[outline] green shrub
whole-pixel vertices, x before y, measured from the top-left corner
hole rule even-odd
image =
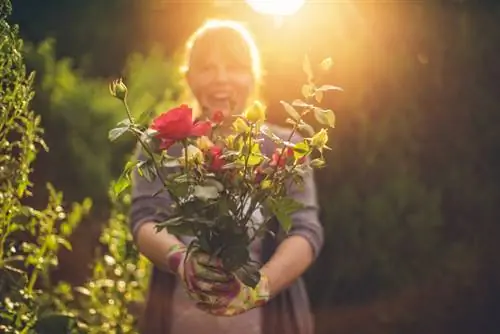
[[[122,107],[117,100],[110,98],[108,87],[111,78],[90,78],[82,71],[75,69],[71,59],[55,59],[55,41],[50,38],[37,45],[28,45],[24,48],[27,65],[37,73],[35,84],[36,95],[33,102],[36,113],[42,116],[42,125],[45,130],[45,139],[51,152],[41,154],[36,165],[39,178],[52,180],[57,187],[63,191],[68,199],[77,201],[89,196],[95,204],[95,209],[107,211],[110,205],[107,195],[107,189],[112,180],[119,176],[123,165],[134,146],[133,141],[125,139],[115,143],[110,143],[107,137],[108,131],[116,125],[123,117]],[[146,111],[153,113],[162,111],[174,103],[179,93],[179,81],[180,75],[176,74],[175,62],[169,60],[155,48],[148,55],[134,54],[130,56],[123,74],[116,74],[126,78],[127,84],[135,92],[130,97],[130,107],[137,112]]]
[[[18,27],[11,27],[6,20],[11,8],[10,1],[0,0],[0,7],[0,76],[1,80],[0,101],[0,332],[15,333],[42,332],[45,325],[66,317],[63,313],[55,315],[51,307],[44,302],[43,287],[50,286],[49,277],[50,269],[57,265],[57,252],[60,246],[72,248],[67,239],[83,215],[89,212],[91,205],[90,200],[86,200],[81,204],[74,204],[71,213],[66,213],[62,206],[62,194],[48,184],[47,189],[49,198],[45,208],[41,210],[24,205],[24,201],[32,194],[30,178],[31,168],[39,150],[46,147],[42,138],[43,131],[40,125],[40,117],[28,108],[33,97],[33,74],[27,75],[22,55],[22,41],[18,38]]]

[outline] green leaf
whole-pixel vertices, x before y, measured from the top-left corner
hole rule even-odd
[[[280,142],[281,140],[281,138],[272,132],[272,131],[268,126],[264,125],[263,124],[260,128],[261,133],[265,135],[271,139],[275,142]]]
[[[308,136],[312,137],[315,133],[315,132],[314,128],[310,125],[302,121],[298,126],[299,130],[304,131],[306,132]]]
[[[292,106],[306,108],[313,108],[313,106],[299,99],[297,99],[292,102]]]
[[[194,236],[194,234],[190,223],[185,222],[183,216],[178,216],[169,219],[160,223],[156,224],[156,228],[158,232],[165,227],[169,233],[176,235]]]
[[[139,163],[137,165],[139,175],[143,177],[149,182],[153,182],[157,176],[153,160],[149,158],[149,159],[142,161]]]
[[[266,204],[268,208],[276,217],[280,223],[281,227],[287,232],[291,229],[292,223],[291,214],[303,207],[303,205],[295,200],[291,198],[287,197],[279,198],[278,199],[270,197],[266,200]]]
[[[244,167],[246,161],[247,165],[248,166],[252,166],[259,165],[263,160],[263,156],[260,154],[254,154],[250,153],[248,156],[248,160],[246,156],[241,156],[239,160],[240,163],[243,164]]]
[[[67,249],[67,250],[72,251],[72,246],[70,242],[64,238],[60,237],[57,238],[58,243]]]
[[[315,108],[314,110],[314,114],[316,119],[320,124],[327,125],[333,128],[335,127],[335,116],[332,110],[326,110],[319,108]]]
[[[120,127],[129,127],[131,124],[129,119],[127,118],[125,119],[121,120],[123,121],[118,122],[117,126]]]
[[[293,106],[288,103],[284,101],[280,101],[280,103],[284,106],[285,110],[290,116],[293,119],[297,121],[301,118],[300,114],[293,108]]]
[[[304,140],[304,141],[298,143],[293,147],[294,155],[295,159],[299,159],[305,156],[309,153],[310,149],[308,142]]]
[[[130,186],[130,173],[135,166],[140,162],[138,161],[128,161],[122,173],[116,182],[113,183],[112,189],[115,197],[117,197],[125,190]]]
[[[186,181],[184,182],[177,182],[175,181],[170,184],[169,184],[168,188],[171,193],[176,197],[181,198],[183,198],[187,196],[189,192],[189,184],[186,179]]]
[[[199,199],[203,201],[207,201],[211,199],[215,199],[219,197],[219,192],[216,186],[205,186],[195,185],[193,195]]]
[[[310,97],[314,94],[314,86],[312,85],[306,84],[304,85],[303,85],[301,90],[302,94],[306,99]]]
[[[79,286],[77,287],[75,287],[74,290],[79,293],[86,296],[91,296],[91,294],[92,294],[90,290],[85,287]]]
[[[52,313],[42,317],[37,321],[35,325],[35,329],[36,333],[41,334],[64,333],[71,333],[77,329],[77,320],[74,316],[60,313]]]
[[[226,270],[231,271],[235,270],[241,267],[247,263],[250,259],[250,255],[248,249],[244,243],[239,243],[235,244],[232,244],[222,249],[220,256],[224,267]]]
[[[321,103],[322,100],[324,95],[323,91],[319,90],[316,90],[314,94],[315,98],[318,103]]]
[[[220,192],[222,192],[224,189],[224,185],[220,182],[217,180],[212,178],[208,178],[205,182],[205,185],[209,186],[213,186],[214,187]]]
[[[310,161],[310,163],[311,167],[316,168],[321,168],[325,166],[326,166],[325,160],[321,158],[317,158]]]
[[[126,132],[129,128],[127,127],[118,127],[110,130],[108,134],[108,138],[110,141],[114,141],[117,139]]]

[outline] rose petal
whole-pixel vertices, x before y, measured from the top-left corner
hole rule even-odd
[[[165,150],[172,146],[175,142],[174,140],[166,139],[162,139],[160,146],[160,147],[161,150]]]
[[[202,121],[204,122],[198,122],[194,123],[190,133],[191,136],[195,136],[198,137],[206,135],[210,130],[211,129],[211,125],[210,122]]]

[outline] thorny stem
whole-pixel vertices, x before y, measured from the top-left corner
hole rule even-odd
[[[146,152],[152,160],[158,177],[164,186],[166,185],[166,182],[161,173],[160,168],[153,154],[147,144],[143,141],[141,136],[135,129],[135,123],[127,103],[126,99],[121,100],[123,101],[127,114],[129,120],[132,127],[132,131]]]

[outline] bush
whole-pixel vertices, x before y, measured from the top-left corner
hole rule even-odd
[[[36,179],[50,179],[71,200],[79,200],[89,196],[95,204],[95,210],[107,213],[110,206],[107,194],[107,189],[112,180],[119,176],[123,166],[135,143],[131,140],[121,140],[117,143],[110,143],[107,136],[109,129],[113,128],[123,117],[122,106],[117,100],[110,98],[108,86],[111,79],[103,78],[88,78],[83,71],[75,69],[71,59],[55,59],[55,41],[50,38],[37,45],[27,45],[24,49],[27,66],[37,72],[35,87],[36,94],[33,103],[36,113],[42,116],[42,125],[45,130],[45,138],[51,152],[41,154],[36,164]],[[175,62],[169,60],[157,49],[153,48],[148,55],[134,54],[130,56],[123,74],[128,85],[134,93],[130,97],[130,107],[136,112],[147,111],[154,113],[162,111],[173,104],[179,93],[180,87],[179,82],[180,75],[176,75]]]
[[[42,291],[44,286],[49,286],[49,270],[57,264],[57,252],[60,246],[72,248],[67,239],[84,214],[90,210],[91,202],[87,199],[81,204],[74,204],[71,213],[66,213],[62,206],[62,194],[58,192],[48,183],[47,188],[49,196],[48,203],[44,209],[40,210],[24,205],[24,200],[32,195],[30,177],[31,167],[39,150],[46,147],[41,136],[43,132],[40,126],[40,117],[28,108],[33,96],[33,73],[27,75],[21,52],[23,43],[18,37],[18,29],[9,25],[6,19],[11,11],[10,1],[2,0],[0,4],[0,34],[3,38],[0,44],[0,76],[1,80],[0,101],[0,223],[0,328],[3,332],[14,333],[28,333],[36,328],[42,331],[44,324],[64,315],[53,316],[51,307],[45,303]]]
[[[57,191],[51,184],[47,184],[48,202],[45,208],[40,210],[25,204],[26,199],[33,195],[33,183],[30,179],[33,163],[40,149],[47,149],[42,137],[44,131],[40,125],[40,117],[28,108],[33,97],[33,73],[27,75],[21,52],[23,43],[18,37],[17,28],[8,25],[6,18],[10,10],[10,2],[0,0],[0,33],[5,36],[0,45],[0,74],[2,89],[0,93],[0,241],[0,332],[13,333],[136,333],[136,318],[133,314],[133,302],[140,301],[147,282],[147,261],[137,253],[133,245],[132,238],[127,226],[125,213],[129,202],[128,198],[114,202],[112,215],[100,238],[105,249],[103,254],[98,251],[93,268],[93,276],[84,286],[73,289],[70,284],[61,281],[55,286],[51,280],[51,270],[58,265],[57,253],[61,246],[71,250],[68,238],[83,217],[90,212],[92,201],[85,198],[81,204],[73,204],[70,213],[64,211],[62,193]]]

